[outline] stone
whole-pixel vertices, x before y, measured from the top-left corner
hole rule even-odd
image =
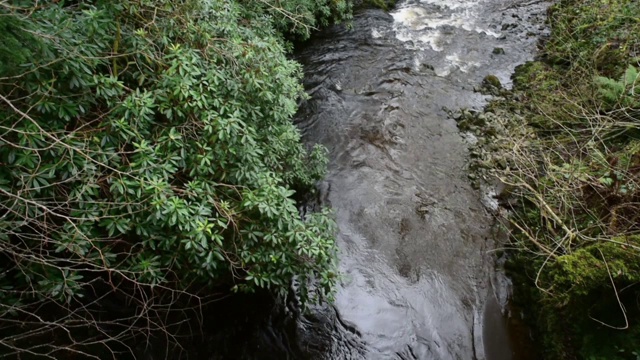
[[[498,157],[495,161],[500,168],[502,169],[506,169],[508,165],[508,164],[506,159],[502,157]]]
[[[483,81],[483,85],[497,88],[498,89],[502,88],[502,85],[498,77],[494,75],[491,74],[484,77]]]
[[[486,125],[487,120],[487,116],[483,113],[481,113],[477,116],[476,120],[477,119],[475,123],[479,126],[483,126]]]
[[[423,71],[426,70],[434,71],[435,69],[433,65],[424,63],[420,65]]]
[[[417,212],[421,214],[425,214],[429,212],[430,209],[426,206],[421,206],[417,208]]]

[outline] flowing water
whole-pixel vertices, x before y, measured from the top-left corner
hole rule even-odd
[[[311,98],[302,105],[297,121],[307,142],[324,144],[330,151],[329,173],[320,187],[319,203],[334,208],[339,229],[340,268],[344,276],[333,306],[314,309],[311,315],[299,316],[293,304],[235,337],[237,358],[339,359],[525,359],[524,355],[515,356],[502,313],[505,303],[504,281],[496,281],[491,250],[495,247],[491,215],[483,205],[481,193],[471,187],[466,166],[469,147],[445,110],[482,106],[488,98],[472,90],[487,74],[495,74],[506,85],[516,65],[532,59],[539,36],[545,32],[543,21],[547,3],[532,1],[492,0],[411,0],[399,3],[390,14],[377,10],[361,10],[356,14],[351,27],[337,26],[317,34],[297,55],[305,70],[305,86]]]

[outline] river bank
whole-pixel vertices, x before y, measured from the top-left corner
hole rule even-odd
[[[640,335],[638,297],[640,293],[639,241],[640,159],[640,97],[637,93],[640,40],[639,4],[629,1],[576,0],[559,2],[549,10],[550,36],[543,41],[538,59],[518,68],[514,76],[515,87],[507,92],[491,78],[486,79],[484,91],[496,96],[483,112],[462,112],[454,115],[460,128],[472,138],[472,166],[477,185],[486,188],[498,183],[500,206],[495,212],[510,233],[507,268],[515,284],[515,299],[534,328],[538,347],[545,359],[634,359],[638,357]]]

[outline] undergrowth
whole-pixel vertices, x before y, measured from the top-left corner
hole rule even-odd
[[[495,113],[512,113],[502,121],[510,135],[495,141],[504,166],[494,166],[493,173],[510,188],[511,205],[508,220],[514,246],[518,249],[510,266],[520,300],[535,316],[535,325],[546,359],[640,359],[640,186],[640,3],[633,1],[611,0],[563,0],[550,9],[548,18],[553,32],[544,44],[540,59],[520,67],[515,76],[515,97],[494,101],[486,110]]]

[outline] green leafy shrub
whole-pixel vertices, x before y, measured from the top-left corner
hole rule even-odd
[[[296,295],[303,299],[329,297],[336,279],[334,225],[327,210],[301,217],[293,197],[296,190],[309,189],[323,174],[326,163],[325,148],[306,149],[291,119],[303,94],[300,65],[286,58],[285,44],[277,29],[308,35],[308,28],[333,17],[348,18],[345,2],[289,1],[279,9],[275,3],[210,0],[121,0],[40,3],[37,7],[0,4],[0,28],[11,28],[2,35],[3,60],[0,69],[0,222],[0,342],[0,356],[30,352],[34,357],[95,356],[97,347],[127,351],[130,341],[157,331],[171,339],[190,309],[196,308],[220,290],[252,291],[258,287],[285,294],[296,279]],[[111,313],[101,310],[110,303],[115,310]],[[304,15],[290,19],[294,10]],[[313,291],[306,286],[313,279]]]
[[[351,19],[352,2],[345,0],[303,0],[289,1],[267,0],[245,0],[240,1],[247,10],[253,13],[260,14],[268,14],[272,19],[272,23],[278,30],[300,36],[305,39],[309,37],[312,31],[327,25],[332,21],[347,21]]]

